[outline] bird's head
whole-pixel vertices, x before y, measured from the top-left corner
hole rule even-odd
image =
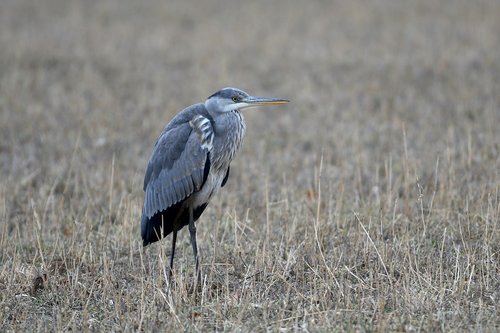
[[[289,102],[288,100],[276,98],[254,97],[239,89],[229,87],[220,90],[207,98],[204,104],[208,111],[212,113],[220,113],[229,112],[235,110],[239,110],[250,107],[255,106],[278,104],[285,104]]]

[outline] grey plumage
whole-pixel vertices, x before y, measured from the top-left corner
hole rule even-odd
[[[225,88],[210,96],[205,102],[190,106],[180,112],[169,122],[160,135],[154,147],[146,170],[143,188],[145,192],[141,223],[141,232],[144,246],[157,241],[173,231],[173,237],[170,267],[172,270],[177,231],[187,224],[189,228],[198,272],[198,264],[195,222],[200,216],[213,195],[225,184],[229,175],[229,166],[240,146],[245,134],[246,126],[240,110],[247,107],[257,105],[286,103],[289,101],[281,99],[252,97],[237,88]]]

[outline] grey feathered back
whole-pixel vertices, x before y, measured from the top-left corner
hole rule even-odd
[[[156,213],[164,210],[188,197],[203,185],[206,165],[208,161],[208,148],[200,146],[200,141],[189,122],[198,114],[207,119],[212,119],[202,104],[197,104],[185,109],[173,118],[160,135],[155,145],[145,174],[144,185],[145,197],[143,215],[149,219]]]

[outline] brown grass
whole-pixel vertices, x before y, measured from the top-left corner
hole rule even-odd
[[[305,1],[207,1],[194,5],[181,1],[30,1],[10,0],[0,2],[0,316],[0,331],[312,331],[492,331],[500,329],[500,93],[500,5],[498,1]],[[182,230],[178,244],[175,290],[165,288],[165,267],[169,257],[170,237],[142,252],[139,232],[143,172],[156,136],[177,111],[230,84],[254,94],[290,98],[293,102],[285,107],[245,112],[249,131],[226,188],[211,204],[198,225],[204,283],[199,290],[193,290],[194,264],[187,231]]]

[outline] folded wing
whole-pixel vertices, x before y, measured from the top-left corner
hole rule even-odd
[[[210,151],[212,147],[214,133],[210,120],[203,116],[197,115],[191,121],[182,123],[163,132],[160,136],[155,146],[146,171],[144,182],[145,195],[141,230],[144,239],[149,228],[148,223],[153,216],[183,201],[201,188],[207,178],[210,167]]]

